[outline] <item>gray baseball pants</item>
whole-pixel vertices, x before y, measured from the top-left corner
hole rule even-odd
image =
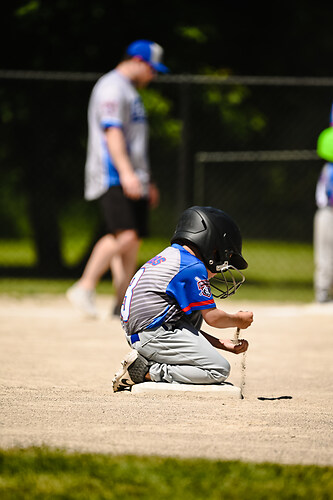
[[[315,268],[314,282],[316,295],[317,299],[328,297],[333,293],[333,207],[325,207],[317,210],[314,220],[314,246]]]
[[[161,382],[193,384],[217,384],[226,380],[230,372],[230,366],[228,361],[220,355],[217,351],[200,332],[187,322],[179,322],[175,325],[163,325],[154,329],[138,332],[139,339],[131,343],[131,337],[127,337],[128,343],[150,362],[149,373],[152,381],[157,382]]]

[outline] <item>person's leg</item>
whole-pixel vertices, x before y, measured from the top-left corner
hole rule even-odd
[[[133,255],[133,249],[137,252],[139,242],[136,231],[131,229],[118,232],[116,236],[109,234],[101,238],[96,244],[87,263],[79,283],[82,288],[90,290],[95,288],[103,274],[110,268],[112,260],[115,256],[118,267],[118,275],[123,283],[127,271],[121,268],[121,264],[120,263],[125,255]]]
[[[113,258],[117,258],[117,262],[122,262],[122,255],[132,254],[132,248],[138,248],[138,237],[135,230],[124,230],[115,236],[108,234],[101,238],[95,245],[81,277],[67,292],[66,294],[71,303],[85,314],[91,317],[97,317],[97,311],[95,301],[95,289],[99,281],[103,275],[110,267]],[[121,273],[123,282],[127,275],[127,271],[119,271],[119,277]]]
[[[114,256],[111,261],[111,270],[116,296],[115,306],[113,313],[119,316],[122,302],[129,283],[135,273],[137,265],[137,256],[141,242],[138,236],[135,240],[134,237],[131,246],[126,248],[125,252]]]
[[[97,311],[94,302],[95,289],[99,281],[105,272],[110,268],[114,281],[116,296],[116,304],[117,314],[130,280],[135,273],[137,261],[137,255],[140,243],[140,238],[146,235],[148,216],[148,200],[133,201],[125,197],[120,186],[113,186],[99,199],[107,233],[95,245],[81,277],[67,292],[67,296],[72,303],[91,316],[96,316]]]
[[[81,287],[87,290],[91,290],[95,289],[100,279],[110,267],[110,262],[113,256],[116,254],[117,244],[115,237],[111,234],[107,234],[100,239],[95,245],[79,281]]]
[[[148,202],[146,199],[136,200],[125,200],[121,196],[117,203],[122,206],[122,215],[123,223],[129,227],[135,228],[137,236],[133,239],[131,243],[120,256],[112,259],[111,265],[111,269],[116,295],[116,299],[113,311],[113,314],[119,316],[123,299],[130,281],[134,275],[137,269],[137,259],[138,253],[142,239],[148,235]],[[118,236],[118,231],[114,233]]]
[[[332,230],[333,220],[333,212],[329,207],[327,208],[317,210],[314,220],[314,247],[315,269],[314,280],[316,300],[319,302],[324,302],[329,300],[332,286],[333,262],[333,234]]]
[[[166,331],[162,326],[158,330],[152,331],[147,330],[139,333],[140,340],[136,342],[132,345],[143,357],[149,361],[149,374],[152,381],[159,382],[172,382],[192,384],[213,384],[220,383],[226,380],[230,372],[230,364],[206,339],[203,335],[185,321],[172,330]]]
[[[115,255],[111,260],[111,265],[110,263],[112,279],[115,291],[115,300],[112,312],[113,315],[119,316],[120,312],[121,303],[120,302],[119,292],[122,282],[124,278],[124,269],[122,257],[119,255]]]

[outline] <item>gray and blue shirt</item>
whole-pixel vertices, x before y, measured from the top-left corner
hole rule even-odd
[[[97,199],[112,186],[120,184],[118,172],[108,151],[105,135],[105,130],[111,127],[119,127],[123,131],[129,156],[134,170],[142,183],[144,196],[148,196],[148,188],[150,177],[150,170],[148,156],[148,127],[146,113],[140,95],[131,81],[116,70],[112,70],[100,78],[94,87],[90,99],[88,109],[88,135],[87,156],[85,170],[85,196],[87,200]]]
[[[151,259],[137,271],[130,283],[125,295],[121,310],[121,319],[123,327],[128,336],[145,329],[149,329],[157,327],[164,323],[175,323],[185,316],[189,316],[196,311],[216,307],[211,291],[206,268],[202,261],[177,244],[173,244]]]

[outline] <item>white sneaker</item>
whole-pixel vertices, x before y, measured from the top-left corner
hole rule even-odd
[[[76,283],[67,290],[66,295],[71,304],[82,312],[87,316],[93,318],[97,318],[98,314],[95,302],[96,295],[95,290],[86,290]]]

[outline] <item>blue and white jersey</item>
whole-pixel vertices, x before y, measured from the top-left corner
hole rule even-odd
[[[119,127],[123,131],[129,156],[134,170],[138,176],[143,186],[144,196],[148,196],[148,189],[150,174],[148,155],[148,127],[146,113],[140,95],[130,80],[116,70],[112,70],[100,78],[94,87],[90,99],[88,109],[88,134],[87,157],[85,169],[85,199],[90,200],[98,198],[114,185],[120,185],[119,176],[108,150],[105,135],[105,130],[110,127]]]
[[[323,208],[328,206],[333,207],[333,163],[326,163],[322,169],[316,188],[316,201],[318,208]]]
[[[209,284],[207,270],[202,261],[177,244],[168,247],[141,267],[133,278],[126,292],[121,311],[121,318],[123,327],[126,333],[130,335],[144,329],[156,327],[166,322],[172,323],[177,321],[185,315],[189,316],[192,312],[216,307]]]

